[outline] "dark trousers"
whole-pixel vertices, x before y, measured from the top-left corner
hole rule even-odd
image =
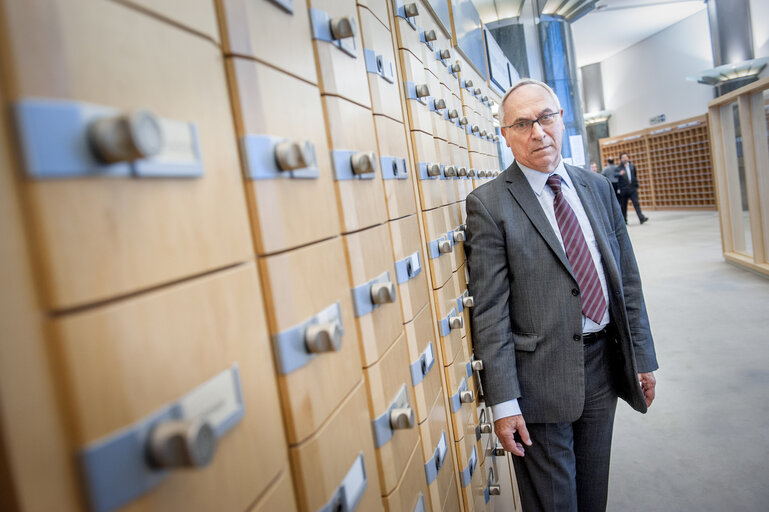
[[[637,189],[633,188],[626,188],[621,190],[620,189],[619,200],[620,204],[622,213],[626,223],[627,223],[627,204],[629,198],[632,202],[639,220],[643,220],[645,218],[641,211],[640,205],[638,197]]]
[[[512,456],[519,488],[523,512],[602,512],[606,509],[612,436],[617,397],[612,382],[610,362],[611,338],[605,337],[584,347],[586,396],[583,415],[573,423],[540,424],[526,423],[533,445],[525,448],[525,457]]]

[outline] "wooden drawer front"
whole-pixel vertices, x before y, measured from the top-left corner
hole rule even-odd
[[[322,94],[327,94],[344,97],[349,100],[370,108],[371,105],[365,61],[356,4],[354,0],[310,0],[310,23],[312,28]],[[336,21],[352,24],[352,31],[346,31],[351,36],[337,39],[331,28],[336,25]]]
[[[306,0],[293,0],[293,10],[289,11],[270,1],[234,0],[216,0],[220,15],[220,24],[222,28],[223,51],[227,54],[251,57],[276,67],[313,84],[318,84],[318,78],[312,41],[312,32]]]
[[[420,424],[421,443],[425,462],[424,467],[431,499],[433,504],[441,503],[449,491],[456,493],[454,474],[453,456],[454,444],[451,440],[449,428],[447,421],[442,395],[439,395],[433,405],[430,416],[426,421]]]
[[[409,120],[409,125],[412,130],[418,130],[432,135],[434,113],[430,110],[433,103],[433,96],[438,91],[431,87],[428,78],[429,73],[425,72],[420,61],[410,52],[406,50],[399,50],[403,74],[402,78],[404,86],[405,101]]]
[[[457,201],[457,187],[456,180],[457,172],[457,167],[453,161],[453,156],[451,148],[449,144],[446,140],[435,138],[436,146],[439,157],[439,161],[444,165],[443,176],[444,180],[443,185],[446,191],[446,202],[443,204],[450,204]]]
[[[436,38],[429,47],[424,44],[421,45],[422,59],[425,69],[428,70],[437,77],[441,76],[441,67],[444,67],[438,59],[437,52],[450,47],[448,39],[431,15],[426,7],[423,9],[425,13],[420,20],[420,27],[424,32],[435,31]]]
[[[466,147],[467,143],[465,128],[460,123],[464,114],[461,101],[453,92],[448,98],[449,106],[448,117],[447,121],[449,122],[449,141],[459,146]]]
[[[115,2],[68,1],[66,9],[33,9],[24,1],[5,6],[7,48],[16,65],[14,94],[16,127],[21,149],[31,227],[45,286],[43,302],[46,308],[63,309],[114,298],[247,260],[253,256],[227,88],[221,53],[212,42]],[[101,137],[91,136],[110,152],[108,130],[127,126],[130,118],[147,154],[159,150],[155,157],[131,160],[138,155],[113,153],[108,158],[129,160],[106,165],[99,161],[89,142],[89,123],[99,121]],[[49,27],[45,40],[39,40],[39,27]],[[138,115],[138,108],[152,113]]]
[[[472,438],[466,437],[461,441],[457,442],[456,450],[458,455],[459,469],[459,484],[462,489],[463,499],[467,511],[473,510],[477,512],[485,511],[486,507],[485,492],[487,488],[487,476],[483,463],[480,458],[478,443]]]
[[[376,449],[379,475],[383,496],[389,494],[395,489],[405,470],[410,456],[419,440],[419,434],[414,406],[415,402],[408,362],[408,353],[405,336],[401,336],[396,342],[383,356],[381,360],[364,371],[368,394],[372,429],[374,433],[374,445]]]
[[[396,220],[391,220],[389,224],[394,253],[399,296],[404,322],[410,322],[421,308],[428,302],[427,271],[427,265],[422,245],[417,216],[412,215]]]
[[[470,165],[469,158],[469,154],[466,148],[458,146],[453,146],[456,164],[458,168],[457,195],[458,201],[464,202],[467,196],[472,190],[472,179],[469,175]]]
[[[377,153],[376,135],[371,111],[341,98],[326,95],[323,99],[327,115],[327,129],[331,142],[332,166],[336,182],[338,202],[343,232],[351,232],[386,221],[387,217],[379,159]],[[367,169],[356,170],[351,164],[352,158],[357,158],[364,154],[373,157],[374,168],[372,172],[357,173]]]
[[[444,502],[441,511],[444,512],[459,512],[463,509],[460,504],[458,490],[456,487],[456,481],[457,480],[453,479],[449,488],[448,488],[444,498]]]
[[[338,510],[333,505],[341,499],[347,501],[348,508],[338,508],[344,510],[382,510],[380,484],[375,471],[376,464],[364,384],[362,379],[319,431],[301,445],[289,448],[298,503],[300,510],[315,511],[332,504],[331,510]]]
[[[387,27],[369,10],[362,7],[358,9],[361,25],[361,29],[368,80],[371,97],[372,110],[376,114],[386,115],[398,121],[403,121],[398,80],[397,64],[393,48],[392,36]]]
[[[476,416],[475,410],[476,396],[471,371],[468,377],[468,361],[464,359],[460,352],[455,361],[445,368],[446,378],[446,382],[449,405],[449,412],[452,419],[452,424],[454,431],[455,439],[458,440],[465,437],[466,426],[470,424]]]
[[[161,1],[145,0],[125,0],[125,4],[135,8],[139,11],[153,14],[162,19],[167,19],[175,25],[179,25],[208,38],[218,44],[220,40],[215,5],[209,0],[196,0],[192,1],[182,0],[165,0]]]
[[[458,208],[456,203],[446,206],[448,228],[452,235],[453,250],[451,254],[452,264],[452,270],[456,271],[464,264],[465,260],[464,244],[465,236],[464,227],[460,219]],[[454,181],[458,184],[459,180]]]
[[[481,403],[478,409],[478,416],[477,433],[476,438],[480,437],[479,441],[482,448],[481,452],[479,452],[479,456],[483,462],[488,458],[493,460],[492,451],[496,437],[493,431],[493,419],[491,413],[491,407]]]
[[[471,330],[470,326],[471,310],[474,305],[474,298],[469,293],[467,286],[467,265],[462,265],[454,274],[457,284],[457,306],[458,312],[462,313],[464,320],[464,325],[461,331],[463,337],[470,335]]]
[[[316,431],[360,379],[361,371],[359,345],[350,292],[351,288],[341,238],[330,240],[259,260],[267,297],[267,311],[273,346],[289,442],[298,443]],[[318,346],[313,353],[306,353],[301,341],[306,343],[315,335],[315,324],[329,325],[329,332],[334,333],[334,325],[342,330],[340,346],[338,333],[332,338],[338,342],[332,346]]]
[[[367,9],[378,19],[378,21],[390,31],[391,30],[390,15],[389,13],[392,8],[392,0],[357,0],[358,5]]]
[[[443,287],[435,291],[435,298],[438,317],[436,323],[440,344],[441,353],[444,366],[450,365],[460,351],[462,339],[461,332],[464,322],[463,318],[457,307],[456,297],[457,293],[456,284],[454,280],[450,279]],[[447,390],[447,394],[450,395],[456,390]]]
[[[442,85],[437,77],[427,70],[426,78],[431,95],[431,99],[428,102],[428,106],[431,112],[431,132],[435,137],[445,141],[448,135],[446,123],[444,117],[447,107],[445,89]]]
[[[292,483],[290,470],[287,466],[276,482],[272,484],[266,492],[249,510],[249,512],[271,512],[279,510],[289,512],[293,512],[298,511]]]
[[[389,495],[382,497],[386,512],[405,512],[426,511],[433,510],[427,485],[421,446],[419,439],[411,454],[406,468],[396,488]]]
[[[454,248],[454,236],[449,225],[448,216],[448,210],[451,206],[444,206],[423,212],[423,219],[425,227],[426,247],[426,255],[431,269],[432,283],[433,290],[441,287],[451,278],[452,266],[451,254]]]
[[[375,115],[374,120],[379,147],[381,173],[385,194],[388,215],[388,219],[398,219],[416,212],[412,180],[414,175],[414,168],[410,158],[407,144],[408,130],[403,124],[383,116]]]
[[[430,306],[426,305],[413,321],[405,325],[412,384],[414,389],[416,413],[418,423],[422,423],[428,418],[431,408],[442,389],[440,373],[441,364],[438,355],[438,345],[435,341],[435,337]]]
[[[433,209],[448,204],[448,188],[443,174],[445,166],[439,159],[437,148],[438,140],[427,134],[413,130],[411,134],[413,143],[415,164],[415,171],[414,175],[418,182],[421,206],[423,210]]]
[[[397,38],[398,48],[408,50],[415,54],[421,61],[422,55],[420,48],[421,43],[421,32],[420,27],[424,18],[430,16],[426,12],[424,6],[417,0],[410,1],[402,0],[386,0],[390,7],[392,15],[394,31]],[[418,11],[416,16],[409,17],[405,11],[412,7],[408,4],[415,4]]]
[[[459,79],[462,69],[462,64],[458,58],[459,54],[453,48],[451,52],[451,57],[447,62],[443,77],[445,85],[447,85],[451,91],[458,99],[461,94]]]
[[[490,492],[490,500],[488,505],[490,512],[506,512],[512,510],[519,512],[522,510],[518,493],[515,477],[511,470],[511,456],[506,454],[504,457],[501,456],[494,459],[494,465],[485,462],[487,477],[487,482]]]
[[[403,332],[401,308],[397,303],[399,299],[396,287],[397,280],[388,225],[384,224],[343,237],[347,253],[354,311],[361,341],[361,355],[363,366],[368,367],[380,359],[384,353]],[[377,294],[376,303],[373,299]]]
[[[56,317],[52,322],[68,409],[67,414],[89,500],[94,509],[113,509],[131,502],[142,510],[212,510],[220,507],[245,510],[286,465],[285,442],[258,277],[254,263],[245,265],[87,311]],[[162,429],[189,428],[199,420],[209,426],[199,426],[198,442],[203,442],[212,427],[216,440],[211,464],[197,471],[170,471],[161,474],[149,464],[150,439],[163,444]]]
[[[320,94],[316,87],[258,62],[241,58],[228,58],[227,62],[232,84],[236,123],[245,170],[247,193],[258,254],[273,253],[337,235],[340,231],[332,168],[329,156]],[[291,144],[300,148],[309,147],[309,161],[288,165],[285,172],[275,163],[291,149]],[[300,165],[304,165],[293,172],[290,168]]]

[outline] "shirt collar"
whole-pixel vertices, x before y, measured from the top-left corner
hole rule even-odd
[[[561,176],[563,185],[564,183],[569,188],[573,188],[571,178],[565,168],[563,160],[562,158],[554,171],[550,173],[545,173],[529,168],[518,162],[518,166],[519,166],[534,192],[539,198],[542,194],[548,178],[553,174],[557,174]]]

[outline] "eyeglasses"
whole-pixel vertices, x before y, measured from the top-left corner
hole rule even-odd
[[[527,133],[532,129],[534,124],[537,123],[543,128],[551,126],[555,123],[560,114],[558,111],[553,113],[544,114],[533,120],[522,120],[507,126],[503,126],[503,128],[510,128],[519,133]]]

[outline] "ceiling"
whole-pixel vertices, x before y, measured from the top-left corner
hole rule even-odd
[[[597,0],[593,9],[572,23],[572,30],[578,67],[601,61],[706,8],[705,0]],[[478,11],[481,19],[485,24],[520,15],[523,0],[472,0]],[[555,0],[539,0],[547,7]],[[576,0],[570,0],[564,4],[573,4]]]

